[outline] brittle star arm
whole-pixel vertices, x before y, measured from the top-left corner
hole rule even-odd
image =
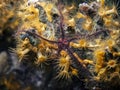
[[[44,40],[51,43],[59,43],[57,41],[49,40],[35,33],[34,33],[27,31],[28,33],[33,35],[34,36]]]
[[[65,38],[65,34],[63,26],[63,23],[64,17],[61,11],[61,5],[59,3],[58,8],[60,15],[60,27],[59,25],[61,32],[61,36],[63,40]]]
[[[68,46],[67,51],[69,55],[73,60],[72,63],[73,61],[73,66],[78,70],[80,74],[89,79],[91,79],[92,75],[88,69],[82,65],[74,55],[71,49],[70,49]]]
[[[110,33],[110,30],[104,29],[99,29],[99,30],[91,34],[76,34],[75,37],[72,38],[68,40],[70,42],[75,40],[84,39],[91,40],[93,38],[97,37],[103,33],[108,32],[106,33]]]
[[[83,34],[76,34],[75,37],[69,39],[68,42],[69,42],[80,39],[85,38],[85,35]]]
[[[89,40],[90,39],[95,38],[104,33],[110,33],[110,30],[106,29],[100,29],[94,33],[86,35],[86,37],[85,38]]]

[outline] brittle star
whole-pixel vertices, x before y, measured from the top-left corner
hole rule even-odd
[[[87,35],[82,35],[78,34],[80,35],[75,35],[76,37],[69,39],[66,37],[64,28],[63,27],[63,21],[64,19],[63,14],[62,14],[60,5],[58,5],[58,8],[60,16],[60,21],[59,25],[60,33],[60,39],[59,37],[58,41],[49,40],[39,35],[34,32],[29,31],[31,30],[23,31],[24,32],[28,33],[28,34],[41,39],[53,44],[57,44],[58,47],[57,54],[60,55],[60,52],[63,50],[67,51],[69,56],[70,56],[72,60],[73,66],[74,67],[79,71],[79,75],[81,75],[85,77],[86,78],[91,79],[92,77],[92,75],[90,71],[85,67],[83,65],[74,54],[74,53],[71,48],[70,46],[70,42],[74,41],[75,40],[81,39],[82,36],[83,38],[83,36],[88,38],[99,34],[102,32],[106,32],[106,30],[100,30],[97,32],[93,34],[89,35],[85,36]]]

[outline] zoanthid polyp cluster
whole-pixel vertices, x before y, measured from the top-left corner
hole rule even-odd
[[[110,88],[110,84],[108,87],[102,87],[100,83],[112,84],[110,83],[115,82],[114,79],[118,81],[120,78],[120,61],[119,63],[120,55],[120,47],[118,44],[120,35],[120,31],[119,10],[120,4],[119,0],[115,0],[113,5],[110,6],[106,4],[106,0],[99,0],[88,3],[80,3],[78,9],[75,8],[73,3],[70,7],[59,2],[55,3],[52,1],[42,2],[44,1],[39,1],[35,3],[31,3],[28,5],[26,5],[27,1],[20,9],[19,14],[22,19],[20,28],[17,32],[15,36],[17,42],[17,46],[15,50],[19,58],[20,63],[25,61],[23,60],[26,55],[26,59],[32,58],[34,65],[41,68],[46,67],[52,68],[52,72],[53,74],[50,80],[60,80],[64,81],[65,80],[71,83],[69,85],[75,82],[81,82],[88,83],[92,81],[98,83],[93,86],[91,82],[90,88],[101,88],[101,90],[106,90],[103,88]],[[113,87],[116,85],[120,86],[118,82],[111,85]],[[36,54],[34,57],[29,52]],[[73,10],[75,14],[72,16]]]

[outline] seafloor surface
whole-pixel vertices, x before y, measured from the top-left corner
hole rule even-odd
[[[119,90],[120,86],[120,0],[0,0],[0,90]]]

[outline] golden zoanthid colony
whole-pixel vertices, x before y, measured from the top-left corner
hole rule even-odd
[[[0,33],[1,36],[5,29],[10,28],[10,30],[14,30],[14,34],[11,36],[16,40],[15,48],[10,49],[10,55],[16,56],[19,64],[19,67],[13,69],[8,72],[6,78],[5,76],[0,80],[2,83],[0,86],[4,85],[5,90],[66,90],[116,90],[120,88],[120,1],[118,0],[64,0],[66,1],[60,0],[25,0],[21,1],[17,0],[5,0],[0,2],[0,22],[1,20],[0,28],[1,30]]]

